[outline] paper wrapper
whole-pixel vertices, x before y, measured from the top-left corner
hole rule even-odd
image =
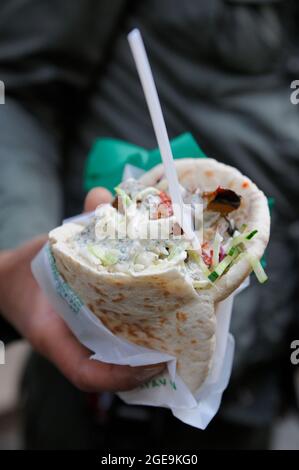
[[[212,365],[209,375],[201,387],[193,395],[176,373],[176,358],[170,355],[133,344],[111,333],[102,323],[84,304],[58,273],[49,245],[45,245],[44,247],[32,262],[32,271],[41,288],[58,314],[62,317],[79,341],[94,353],[90,359],[114,364],[136,366],[167,362],[167,370],[161,375],[149,381],[145,384],[131,391],[118,393],[119,397],[129,404],[156,406],[170,408],[174,416],[186,423],[200,429],[205,429],[217,412],[221,402],[222,394],[228,384],[231,372],[234,352],[234,339],[229,332],[229,328],[234,295],[245,287],[245,283],[232,295],[217,306],[216,348]],[[86,215],[78,217],[77,221],[86,219]]]

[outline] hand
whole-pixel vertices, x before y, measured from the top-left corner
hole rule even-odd
[[[64,322],[51,307],[46,298],[41,291],[31,272],[31,262],[46,241],[48,236],[41,236],[14,250],[0,253],[0,308],[3,315],[32,345],[36,350],[56,365],[59,370],[76,386],[81,390],[90,392],[127,390],[133,388],[164,370],[164,365],[160,365],[140,367],[120,366],[90,360],[90,351],[80,344]],[[106,190],[97,187],[89,193],[85,202],[85,211],[92,211],[101,203],[110,202],[111,194]]]

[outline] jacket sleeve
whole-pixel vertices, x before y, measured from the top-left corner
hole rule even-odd
[[[60,184],[63,171],[63,152],[66,148],[69,137],[74,133],[73,123],[78,123],[95,77],[99,75],[99,69],[105,58],[106,49],[114,33],[115,25],[125,3],[125,0],[116,0],[112,3],[107,0],[63,0],[1,0],[0,17],[0,79],[5,85],[5,103],[0,106],[0,249],[13,247],[38,233],[47,231],[60,219],[62,193]]]
[[[39,233],[47,231],[57,223],[61,214],[62,193],[61,189],[62,153],[68,129],[68,121],[77,108],[76,96],[80,96],[88,88],[91,74],[98,60],[96,45],[92,46],[92,41],[96,42],[93,29],[89,27],[92,1],[80,0],[76,2],[54,0],[50,2],[46,0],[22,0],[2,0],[0,12],[0,78],[5,88],[5,104],[0,104],[0,249],[11,248]]]
[[[5,88],[5,103],[0,105],[0,249],[12,248],[24,241],[42,232],[46,232],[58,222],[61,216],[62,200],[61,182],[64,168],[63,155],[69,136],[73,133],[72,123],[78,121],[82,112],[82,103],[86,102],[95,74],[105,55],[105,49],[117,15],[123,2],[118,0],[112,4],[105,0],[66,0],[62,2],[58,0],[1,0],[0,17],[0,78]]]
[[[79,62],[79,52],[74,39],[72,54],[71,47],[72,40],[76,35],[76,15],[67,14],[69,2],[20,0],[3,0],[1,4],[0,17],[0,77],[5,89],[5,104],[0,105],[0,233],[0,249],[11,248],[39,233],[47,231],[60,219],[62,195],[60,181],[62,162],[62,151],[66,130],[67,113],[70,109],[71,97],[74,92],[82,89],[86,83],[84,61],[89,61],[87,56]]]
[[[91,22],[92,15],[97,13],[93,10],[97,2],[89,0],[71,1],[47,0],[1,0],[0,17],[0,78],[5,88],[5,104],[0,104],[0,250],[12,248],[40,233],[46,232],[60,221],[62,209],[62,193],[61,181],[63,166],[63,153],[70,116],[74,116],[78,102],[78,98],[84,95],[90,85],[92,73],[99,59],[99,44],[95,35],[99,28],[98,22]],[[5,342],[18,336],[2,319],[0,314],[0,339]]]

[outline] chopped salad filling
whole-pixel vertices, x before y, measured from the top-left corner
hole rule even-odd
[[[265,282],[267,277],[259,261],[246,252],[246,247],[256,234],[258,230],[248,231],[246,225],[238,228],[230,214],[240,206],[242,198],[231,190],[219,187],[212,193],[201,193],[198,188],[193,194],[183,187],[183,202],[190,204],[192,209],[200,202],[203,206],[203,241],[201,249],[195,250],[185,237],[183,231],[174,217],[171,200],[168,194],[153,187],[145,187],[138,181],[132,179],[126,181],[116,188],[116,196],[112,204],[104,204],[98,207],[92,221],[78,234],[70,242],[78,255],[96,267],[99,271],[128,273],[132,274],[141,272],[150,273],[175,266],[187,277],[196,289],[205,289],[210,287],[238,261],[241,256],[246,256],[260,282]],[[194,209],[192,216],[195,223],[196,213]]]

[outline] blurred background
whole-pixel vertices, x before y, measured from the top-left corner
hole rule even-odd
[[[30,346],[24,341],[19,341],[9,347],[7,351],[6,360],[7,364],[0,366],[0,382],[1,386],[0,399],[0,450],[5,450],[22,449],[24,446],[23,438],[22,415],[22,398],[19,392],[19,384],[26,359],[27,359],[30,351]],[[299,450],[299,415],[293,412],[288,412],[273,422],[273,434],[271,438],[270,449],[277,450]],[[298,405],[299,407],[299,369],[295,377]]]
[[[0,366],[0,449],[59,449],[181,447],[206,448],[299,449],[298,401],[299,397],[299,369],[290,363],[290,343],[299,337],[298,295],[299,227],[299,106],[290,96],[297,90],[290,85],[299,78],[298,0],[154,0],[63,0],[1,0],[0,17],[0,80],[5,84],[5,104],[0,104],[0,251],[11,250],[15,257],[15,282],[7,282],[7,296],[13,290],[7,311],[0,304],[0,339],[7,343],[6,364]],[[184,425],[165,410],[126,406],[112,394],[88,394],[78,391],[53,364],[37,353],[15,332],[5,336],[4,316],[16,325],[18,311],[29,319],[36,292],[28,263],[26,276],[20,279],[23,267],[16,248],[37,235],[48,232],[66,217],[80,213],[86,194],[85,175],[86,159],[97,138],[106,137],[123,140],[148,149],[156,148],[156,142],[138,78],[125,35],[134,27],[140,28],[149,54],[170,138],[190,131],[206,155],[235,167],[250,178],[273,200],[271,238],[266,254],[268,282],[261,287],[253,278],[250,288],[241,293],[235,301],[231,329],[237,341],[232,377],[218,414],[204,433]],[[98,181],[103,185],[112,166],[119,175],[123,169],[123,160],[111,162],[110,155],[102,155]],[[22,292],[29,284],[26,306]]]

